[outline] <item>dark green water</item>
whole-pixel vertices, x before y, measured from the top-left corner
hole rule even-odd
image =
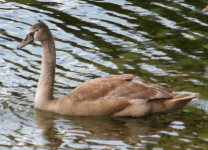
[[[207,113],[208,107],[208,94],[207,90],[208,76],[208,15],[200,12],[208,3],[202,0],[175,0],[171,1],[157,0],[131,0],[127,1],[123,0],[92,0],[86,1],[70,0],[0,0],[0,146],[0,150],[15,149],[122,149],[162,150],[171,149],[208,149],[208,117]],[[42,48],[39,42],[33,43],[20,50],[16,50],[17,45],[25,36],[30,26],[38,22],[38,20],[45,22],[52,30],[55,40],[57,51],[57,59],[55,87],[55,96],[59,97],[67,94],[84,81],[98,77],[119,74],[131,74],[169,88],[177,92],[189,92],[200,93],[199,97],[188,104],[183,110],[166,114],[158,114],[141,118],[82,117],[64,116],[34,109],[34,97],[38,80],[41,63]]]

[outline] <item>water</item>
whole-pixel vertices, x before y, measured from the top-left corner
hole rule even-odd
[[[207,149],[208,135],[208,96],[207,92],[208,74],[208,16],[200,11],[208,4],[201,0],[186,1],[182,0],[166,1],[157,0],[153,1],[115,0],[82,1],[72,0],[0,0],[0,146],[0,150],[15,149],[130,149],[151,149],[155,150],[170,149]],[[34,98],[41,65],[42,48],[39,42],[31,44],[20,50],[16,50],[17,45],[25,36],[30,26],[38,22],[38,20],[45,22],[52,30],[57,50],[57,60],[55,86],[55,96],[59,97],[65,95],[86,80],[98,77],[119,74],[131,74],[166,87],[178,92],[197,92],[201,95],[189,104],[181,111],[170,113],[158,114],[141,118],[84,117],[65,116],[49,112],[34,109]]]

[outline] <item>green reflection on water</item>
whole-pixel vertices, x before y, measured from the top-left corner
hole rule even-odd
[[[1,104],[1,131],[2,139],[0,145],[11,148],[19,148],[17,144],[21,144],[27,148],[55,149],[59,148],[90,149],[122,149],[129,148],[151,149],[155,148],[170,149],[206,149],[208,136],[207,125],[207,102],[208,98],[207,89],[207,69],[208,63],[207,42],[207,16],[195,11],[205,5],[202,1],[164,1],[160,0],[154,1],[126,1],[122,4],[118,1],[107,2],[103,1],[79,1],[78,5],[72,8],[64,2],[23,0],[14,1],[8,0],[4,4],[18,5],[18,9],[0,8],[0,10],[7,11],[8,15],[3,13],[0,19],[2,22],[0,35],[5,43],[0,40],[2,64],[8,67],[1,67],[1,94],[0,98]],[[166,114],[159,114],[142,118],[83,117],[76,117],[64,116],[34,109],[34,95],[37,84],[41,60],[41,47],[37,43],[18,52],[14,52],[14,48],[20,40],[29,24],[42,18],[48,25],[60,29],[53,32],[57,43],[57,49],[58,59],[55,92],[58,96],[66,94],[80,83],[88,79],[106,75],[123,74],[133,74],[149,81],[168,87],[177,92],[199,92],[201,96],[183,109],[185,110]],[[8,126],[11,122],[17,124]],[[24,12],[32,13],[27,16]],[[24,16],[21,21],[19,16]],[[20,24],[14,26],[14,22]],[[14,18],[7,17],[13,15]],[[7,136],[10,140],[5,140]],[[14,34],[19,33],[18,37]],[[194,10],[190,6],[194,6]]]

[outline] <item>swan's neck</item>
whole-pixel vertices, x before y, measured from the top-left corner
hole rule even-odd
[[[51,35],[51,37],[49,40],[41,42],[43,49],[42,64],[40,77],[37,88],[35,98],[35,104],[36,108],[43,109],[45,109],[48,105],[53,99],[53,90],[55,74],[56,56],[55,46],[53,37]]]

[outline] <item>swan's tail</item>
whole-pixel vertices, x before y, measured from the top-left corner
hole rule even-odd
[[[153,113],[156,112],[161,112],[174,111],[180,109],[181,109],[190,101],[195,98],[199,95],[199,93],[189,94],[172,93],[170,93],[174,96],[170,99],[158,100],[152,100],[150,101],[152,108],[151,112]]]

